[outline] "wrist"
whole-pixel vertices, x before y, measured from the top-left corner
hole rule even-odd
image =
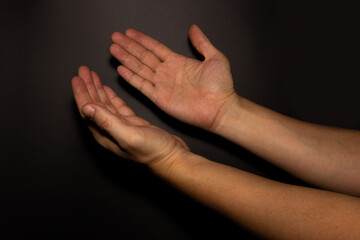
[[[185,165],[192,161],[190,160],[195,154],[184,148],[180,148],[175,150],[165,158],[160,159],[162,160],[153,161],[147,164],[151,171],[163,178],[168,178],[175,174],[173,173],[175,172],[184,165]]]
[[[235,93],[223,104],[218,113],[211,127],[210,131],[216,134],[221,135],[222,132],[224,127],[232,124],[234,121],[239,120],[239,116],[241,116],[240,112],[242,111],[244,98],[243,98]]]
[[[160,162],[155,162],[148,166],[153,173],[172,184],[178,185],[180,179],[188,178],[192,178],[193,174],[192,170],[197,168],[196,166],[200,165],[204,162],[204,158],[196,154],[189,151],[182,151],[175,154],[170,158],[166,161]]]

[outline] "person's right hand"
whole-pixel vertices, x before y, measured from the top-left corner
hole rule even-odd
[[[149,166],[156,166],[163,169],[171,166],[177,159],[184,160],[190,153],[189,148],[182,139],[163,130],[151,124],[145,120],[137,116],[111,88],[102,85],[101,81],[98,75],[85,66],[81,66],[78,75],[72,79],[72,86],[74,95],[79,112],[84,119],[91,120],[88,126],[94,137],[99,144],[118,155]]]
[[[123,64],[117,68],[118,72],[126,81],[139,90],[163,110],[174,117],[180,120],[208,130],[215,129],[222,107],[228,103],[236,94],[233,85],[233,81],[228,60],[221,52],[214,47],[208,39],[196,25],[192,25],[189,30],[189,37],[194,47],[205,57],[205,61],[200,61],[177,54],[164,45],[144,34],[133,29],[126,30],[125,35],[118,32],[113,33],[112,38],[113,43],[110,47],[111,54]]]

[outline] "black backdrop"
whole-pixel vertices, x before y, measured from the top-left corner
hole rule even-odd
[[[360,129],[359,96],[359,40],[357,36],[359,17],[355,7],[345,3],[337,4],[304,3],[304,1],[202,0],[131,0],[31,1],[1,0],[0,5],[0,24],[1,28],[0,133],[0,238],[5,239],[69,239],[73,238],[120,239],[203,239],[208,237],[226,239],[233,238],[251,238],[245,231],[225,218],[190,199],[155,177],[144,168],[114,156],[96,144],[79,117],[72,96],[70,81],[79,65],[87,65],[97,71],[105,84],[111,86],[138,114],[153,123],[183,138],[194,152],[213,160],[280,181],[296,184],[304,184],[230,142],[179,122],[169,117],[117,76],[115,69],[118,63],[108,53],[111,33],[131,27],[139,29],[163,42],[176,51],[190,57],[197,57],[187,39],[187,29],[193,23],[198,24],[220,50],[230,59],[237,91],[242,96],[283,113],[303,120],[342,127]]]

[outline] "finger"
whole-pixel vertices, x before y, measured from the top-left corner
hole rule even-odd
[[[114,140],[120,144],[122,144],[126,142],[128,135],[132,134],[131,128],[122,121],[108,110],[100,105],[92,104],[87,104],[81,110],[83,114],[93,122],[101,129],[110,135]]]
[[[117,95],[110,87],[106,86],[104,86],[104,89],[110,100],[112,105],[116,108],[116,110],[120,115],[129,116],[135,115],[135,114],[131,109],[131,108],[127,106],[125,102],[119,97]]]
[[[167,47],[165,45],[150,37],[145,34],[138,31],[134,29],[129,29],[125,32],[126,36],[127,36],[137,42],[144,47],[149,50],[158,57],[161,61],[165,61],[168,57],[174,53],[174,52]]]
[[[154,85],[150,82],[143,78],[135,74],[124,66],[119,66],[117,69],[117,70],[121,77],[122,77],[131,85],[141,92],[147,97],[152,100],[152,94],[154,90]]]
[[[150,123],[144,119],[135,115],[131,115],[133,116],[125,116],[123,120],[128,124],[134,126],[143,126],[150,125]]]
[[[109,99],[104,89],[100,79],[97,73],[93,71],[91,71],[91,74],[95,88],[100,99],[104,104],[111,104]]]
[[[120,46],[116,44],[112,44],[110,47],[110,53],[126,67],[130,69],[131,71],[135,73],[141,77],[150,81],[153,81],[154,73],[154,71],[152,70],[147,66],[141,62],[136,58],[132,55],[130,54],[124,49]]]
[[[91,71],[91,73],[93,81],[95,87],[99,97],[101,101],[104,105],[109,110],[113,113],[117,113],[116,109],[112,104],[108,96],[105,91],[100,79],[97,73],[93,71]]]
[[[76,103],[78,109],[80,113],[83,118],[85,117],[81,111],[81,110],[84,105],[92,102],[92,99],[89,94],[86,86],[84,80],[77,76],[75,77],[73,77],[71,83],[73,91],[73,93]]]
[[[193,45],[201,55],[205,57],[205,59],[214,57],[218,52],[217,50],[212,44],[202,31],[200,29],[197,25],[193,24],[189,29],[189,36],[190,40]]]
[[[93,101],[99,103],[101,102],[100,98],[98,94],[95,86],[93,80],[91,72],[89,68],[85,66],[81,66],[78,71],[79,77],[81,77],[84,81],[88,90],[88,92]]]
[[[106,133],[101,130],[95,126],[90,126],[89,124],[89,128],[96,141],[103,147],[111,151],[121,157],[129,159],[129,155],[121,150],[119,147],[119,145]]]
[[[188,145],[186,144],[184,140],[179,137],[175,135],[171,135],[173,136],[177,139],[184,148],[190,151],[190,149]]]
[[[112,41],[114,42],[123,48],[129,53],[134,56],[140,61],[146,65],[154,71],[156,70],[157,66],[161,63],[158,57],[156,57],[153,53],[125,35],[121,33],[117,32],[114,32],[111,37]]]

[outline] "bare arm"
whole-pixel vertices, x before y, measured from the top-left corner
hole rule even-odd
[[[309,123],[301,121],[288,117],[265,108],[243,98],[237,97],[228,105],[224,108],[213,131],[243,146],[251,151],[267,160],[304,180],[323,188],[344,193],[360,196],[360,131],[336,128]]]
[[[153,172],[193,198],[222,213],[259,235],[271,239],[357,239],[360,233],[358,226],[360,219],[360,200],[354,197],[325,191],[294,186],[265,179],[243,171],[210,161],[200,156],[191,153],[185,143],[180,139],[136,116],[132,110],[108,87],[103,87],[97,74],[82,66],[79,70],[79,76],[73,78],[72,85],[74,94],[81,116],[92,121],[95,125],[88,125],[95,138],[101,145],[118,155],[147,165]]]
[[[180,157],[170,167],[158,166],[151,166],[156,173],[190,196],[229,217],[258,235],[267,239],[357,239],[360,233],[358,226],[360,219],[360,202],[359,198],[327,191],[295,186],[281,183],[270,180],[224,165],[210,161],[200,156],[192,154],[187,154]]]
[[[128,30],[125,35],[120,33],[114,33],[112,37],[114,43],[109,50],[123,65],[118,68],[119,74],[127,81],[142,92],[163,110],[175,117],[183,121],[216,133],[229,139],[304,180],[321,187],[327,189],[360,196],[360,131],[339,129],[311,124],[292,119],[260,106],[239,96],[235,93],[229,63],[225,56],[215,48],[197,26],[192,26],[189,31],[190,39],[195,47],[206,58],[202,62],[187,58],[173,52],[165,46],[153,39],[135,30]]]

